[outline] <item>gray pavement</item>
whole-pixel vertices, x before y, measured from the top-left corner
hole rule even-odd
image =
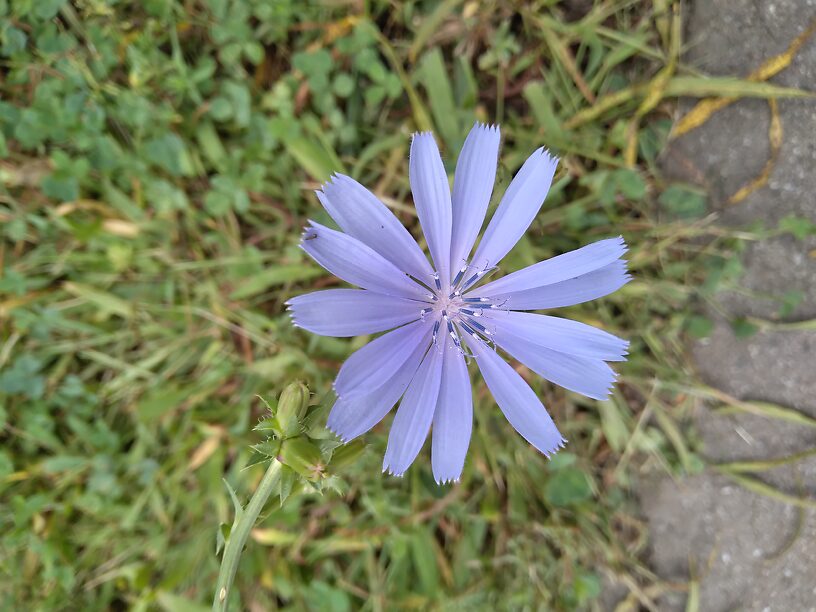
[[[700,580],[700,610],[816,611],[816,512],[796,508],[750,492],[714,472],[710,471],[677,481],[664,476],[646,478],[640,488],[641,505],[653,531],[650,558],[654,570],[665,579],[684,581],[693,575]],[[779,101],[785,141],[768,185],[731,208],[723,205],[728,196],[759,174],[770,154],[768,135],[770,115],[766,101],[741,101],[713,116],[705,125],[675,141],[666,153],[663,165],[668,176],[702,183],[710,190],[712,209],[721,211],[721,224],[740,228],[758,220],[771,226],[790,213],[816,220],[816,102],[808,100]],[[726,318],[711,313],[716,324],[713,334],[693,348],[701,379],[741,399],[773,401],[816,416],[816,332],[765,332],[743,339],[735,337]],[[685,59],[711,75],[746,75],[768,58],[782,52],[816,17],[816,0],[696,0],[689,6],[686,39],[690,46]],[[722,308],[732,316],[777,317],[780,304],[773,297],[795,289],[805,296],[788,320],[816,319],[816,240],[798,241],[788,235],[752,244],[745,253],[742,289],[723,292],[718,299]],[[751,415],[723,417],[704,409],[695,417],[705,456],[713,462],[780,457],[816,446],[816,430]],[[760,475],[763,480],[787,492],[816,498],[816,458]],[[776,84],[816,90],[816,41],[814,37],[800,51],[792,66],[772,79]],[[683,609],[686,596],[679,594],[660,603],[663,610]]]

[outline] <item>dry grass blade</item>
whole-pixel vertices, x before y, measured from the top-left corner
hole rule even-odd
[[[744,412],[768,418],[773,418],[811,427],[816,427],[816,419],[796,409],[769,402],[740,400],[718,389],[704,385],[699,385],[692,387],[687,387],[680,385],[667,384],[666,387],[690,393],[695,396],[720,402],[725,405],[714,409],[718,414],[730,414]]]
[[[700,592],[700,585],[699,580],[695,579],[689,580],[689,589],[688,596],[685,608],[686,612],[699,612]]]
[[[806,98],[816,96],[814,92],[733,78],[708,78],[692,76],[675,76],[666,83],[662,93],[664,98],[683,97],[707,97],[719,94],[729,97],[774,98]],[[634,103],[646,96],[649,90],[648,84],[640,84],[627,87],[601,97],[593,106],[578,111],[564,123],[567,129],[575,129],[598,119],[616,107]]]
[[[420,131],[429,131],[433,130],[433,123],[425,106],[415,88],[412,81],[406,73],[402,63],[399,59],[389,40],[380,31],[376,31],[376,37],[382,52],[397,75],[408,97],[413,113],[416,129]]]
[[[810,509],[816,509],[816,500],[789,494],[782,491],[755,478],[736,473],[731,471],[718,469],[718,471],[746,489],[753,492],[786,504],[798,507]]]
[[[767,562],[773,562],[785,556],[803,533],[806,517],[806,510],[802,507],[797,507],[796,523],[793,530],[788,538],[778,549],[764,559]]]
[[[541,23],[543,36],[552,53],[558,60],[573,80],[576,86],[586,100],[591,104],[595,104],[596,98],[580,71],[570,50],[559,38],[553,30],[551,30],[542,19]]]
[[[721,471],[727,471],[732,473],[745,472],[749,473],[766,471],[794,463],[816,455],[816,448],[773,459],[748,461],[738,461],[716,464],[712,466]]]
[[[743,201],[750,195],[766,185],[775,166],[780,152],[783,140],[783,129],[777,100],[771,99],[768,101],[771,115],[769,131],[769,135],[770,155],[759,175],[738,190],[728,198],[727,205],[733,205]]]
[[[669,62],[655,77],[649,84],[645,95],[627,129],[626,146],[624,150],[624,162],[629,167],[634,167],[637,161],[638,136],[641,119],[658,105],[664,97],[666,89],[676,70],[679,59],[681,35],[681,25],[679,6],[675,5],[673,13],[671,32],[671,37],[669,41]]]
[[[798,321],[771,321],[754,317],[746,317],[745,320],[756,327],[760,331],[785,332],[810,331],[816,331],[816,319],[810,319]]]
[[[759,82],[767,80],[789,66],[798,52],[804,44],[816,31],[816,19],[814,19],[805,31],[795,38],[784,52],[769,59],[747,77],[748,80]],[[738,99],[738,97],[725,97],[727,98],[708,99],[701,101],[696,105],[676,123],[672,131],[671,137],[676,138],[702,125],[716,112],[726,107]]]
[[[408,51],[408,59],[411,63],[415,62],[420,52],[428,41],[443,22],[463,0],[445,0],[438,5],[434,11],[423,20],[421,25],[417,30],[412,43]]]

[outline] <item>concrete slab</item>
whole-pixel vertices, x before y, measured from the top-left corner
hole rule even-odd
[[[678,482],[668,478],[648,479],[640,488],[641,504],[652,529],[651,563],[658,574],[670,580],[687,580],[692,570],[700,580],[700,609],[708,611],[745,610],[816,610],[816,515],[747,491],[712,471]],[[768,135],[770,115],[766,101],[742,101],[716,114],[704,126],[675,141],[665,155],[665,171],[671,176],[701,183],[710,190],[712,208],[720,211],[722,224],[739,227],[758,220],[771,227],[792,213],[816,221],[816,104],[812,101],[780,101],[785,141],[768,185],[737,206],[724,206],[728,196],[759,174],[770,154]],[[746,339],[735,338],[726,319],[712,314],[716,324],[712,336],[694,347],[694,357],[703,380],[741,399],[759,399],[784,404],[816,416],[816,332],[765,332]],[[816,17],[816,0],[698,0],[691,5],[686,37],[691,45],[686,59],[710,74],[746,75],[771,56],[781,53]],[[816,259],[808,255],[816,246],[816,240],[802,242],[783,236],[750,245],[743,260],[745,272],[740,289],[720,294],[720,305],[733,316],[748,315],[770,318],[777,316],[780,296],[789,291],[800,291],[805,297],[790,318],[816,318]],[[714,462],[778,457],[815,447],[816,430],[749,415],[722,417],[705,410],[696,419],[706,454]],[[816,460],[762,474],[762,480],[790,493],[816,497]],[[799,53],[792,66],[772,80],[777,84],[816,90],[816,40],[811,40]],[[684,596],[661,602],[661,609],[684,609]]]

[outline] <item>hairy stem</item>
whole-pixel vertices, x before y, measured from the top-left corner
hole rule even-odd
[[[226,612],[231,588],[238,566],[243,548],[262,508],[270,495],[279,483],[281,475],[281,463],[273,459],[248,504],[232,529],[225,547],[218,578],[212,608],[214,612]]]

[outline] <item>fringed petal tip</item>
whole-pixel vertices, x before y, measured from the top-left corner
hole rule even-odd
[[[293,305],[289,305],[288,301],[287,304],[286,312],[288,315],[292,324],[296,327],[299,327],[294,310]]]
[[[614,383],[608,387],[603,395],[599,394],[596,398],[591,398],[599,401],[609,401],[611,397],[612,393],[614,389]]]
[[[624,285],[631,281],[633,279],[633,275],[632,274],[627,272],[623,276],[624,281]],[[625,265],[627,263],[629,263],[624,260],[618,260],[620,261],[624,261]]]
[[[327,429],[341,440],[341,442],[343,445],[347,444],[353,440],[353,437],[347,436],[340,432],[338,428],[337,428],[329,422],[327,422],[326,429]]]
[[[625,240],[622,235],[618,235],[618,236],[614,238],[614,239],[619,246],[623,249],[623,253],[624,253],[628,252],[629,248]]]
[[[333,172],[330,176],[328,180],[321,184],[318,190],[314,190],[319,199],[323,195],[329,196],[328,192],[334,188],[338,187],[340,183],[354,180],[347,176],[338,172]]]
[[[330,175],[329,179],[320,184],[319,190],[315,190],[315,193],[321,192],[325,194],[326,190],[331,188],[338,177],[338,174],[335,172]]]
[[[552,459],[552,456],[564,448],[568,442],[568,440],[562,437],[557,444],[546,450],[541,451],[547,459]]]
[[[388,473],[387,474],[394,477],[401,478],[403,477],[405,472],[400,472],[398,473],[392,470],[391,466],[385,465],[384,466],[382,472],[384,474]]]
[[[555,168],[556,168],[560,162],[560,158],[546,149],[544,149],[542,154],[547,156],[547,163]]]
[[[460,481],[460,477],[456,477],[454,478],[440,478],[436,479],[436,483],[438,486],[453,485],[457,485]]]
[[[345,429],[342,425],[343,418],[338,415],[338,412],[333,409],[329,415],[326,424],[326,428],[341,440],[342,444],[346,444],[354,439],[357,436],[351,436],[341,430]]]
[[[354,388],[341,392],[338,388],[335,380],[332,384],[332,388],[338,400],[342,400],[347,401],[354,400],[366,395],[366,389]]]
[[[497,124],[491,123],[486,123],[475,120],[474,124],[472,129],[480,129],[485,131],[494,132],[500,132],[500,125],[496,123]]]
[[[616,386],[620,381],[621,374],[613,370],[612,371],[612,379],[603,394],[598,394],[597,397],[591,398],[600,401],[609,401]],[[622,357],[621,361],[625,361],[625,357]]]
[[[615,363],[628,361],[630,341],[621,339],[621,345],[616,355],[608,355],[601,358],[605,361]],[[620,375],[616,372],[614,374],[614,381],[617,381]]]
[[[315,227],[315,223],[313,220],[309,220],[307,225],[304,226],[299,245],[302,249],[306,240],[312,240],[318,237],[317,227]]]
[[[560,158],[555,155],[546,147],[542,146],[535,150],[528,158],[532,158],[537,155],[545,158],[545,162],[549,164],[556,165],[560,162]]]

